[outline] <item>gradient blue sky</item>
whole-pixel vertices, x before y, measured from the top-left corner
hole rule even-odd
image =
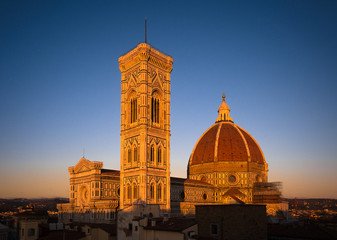
[[[242,1],[54,1],[50,0],[16,1],[0,1],[0,166],[0,197],[68,197],[68,167],[76,164],[81,157],[84,147],[87,159],[103,162],[105,168],[119,169],[120,127],[120,72],[118,66],[118,58],[144,40],[144,17],[148,17],[148,43],[173,57],[171,120],[171,176],[185,177],[188,160],[195,143],[203,132],[215,122],[223,91],[226,95],[235,123],[247,130],[259,143],[269,164],[269,181],[282,181],[284,197],[322,197],[337,198],[337,126],[337,0],[313,1],[306,0]]]

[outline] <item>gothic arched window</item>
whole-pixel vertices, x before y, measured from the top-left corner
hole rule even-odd
[[[134,162],[137,162],[138,160],[138,148],[135,146],[133,150],[133,154],[134,152],[133,157]]]
[[[157,156],[157,160],[158,164],[162,164],[162,150],[160,146],[158,147]]]
[[[135,184],[133,184],[133,197],[134,199],[138,199],[138,186]]]
[[[153,163],[154,163],[155,159],[155,150],[153,144],[150,149],[150,162]]]
[[[155,186],[153,182],[150,186],[150,199],[152,199],[152,201],[155,197]]]
[[[128,159],[128,163],[131,163],[132,158],[132,154],[131,149],[128,149],[128,157],[127,155]]]
[[[151,121],[155,123],[159,123],[160,119],[159,120],[160,113],[159,115],[160,109],[159,97],[155,94],[154,95],[151,100]]]
[[[131,193],[132,195],[131,189],[131,185],[128,184],[127,189],[127,199],[130,200],[131,198]]]
[[[162,184],[160,183],[157,188],[157,198],[160,203],[162,200]]]
[[[137,100],[136,96],[135,96],[131,98],[130,103],[130,123],[132,123],[136,122],[138,118],[137,111]]]

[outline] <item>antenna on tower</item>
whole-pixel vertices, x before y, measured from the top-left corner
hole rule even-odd
[[[145,16],[145,43],[147,43],[147,19]]]
[[[85,158],[85,148],[83,148],[83,153],[82,157]]]

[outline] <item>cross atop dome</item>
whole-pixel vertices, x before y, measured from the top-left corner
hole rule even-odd
[[[217,120],[216,118],[216,122],[225,121],[229,121],[233,122],[233,120],[230,116],[230,109],[225,100],[225,96],[226,97],[224,93],[223,92],[222,99],[223,99],[221,105],[219,107],[218,112],[219,114]]]

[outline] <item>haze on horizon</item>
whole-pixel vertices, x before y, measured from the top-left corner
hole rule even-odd
[[[86,159],[104,162],[104,168],[119,169],[120,132],[120,74],[117,58],[144,41],[144,17],[148,18],[148,43],[173,57],[171,108],[171,176],[185,177],[189,157],[197,140],[215,121],[224,91],[234,122],[246,130],[256,139],[263,151],[269,167],[269,181],[279,181],[283,183],[283,196],[291,198],[337,198],[336,149],[337,81],[337,1],[320,1],[281,0],[271,1],[173,1],[166,5],[157,1],[117,3],[113,1],[75,1],[67,2],[38,0],[33,2],[0,1],[0,26],[2,30],[0,41],[0,114],[0,198],[68,197],[69,176],[67,168],[76,164],[82,156],[84,148]]]

